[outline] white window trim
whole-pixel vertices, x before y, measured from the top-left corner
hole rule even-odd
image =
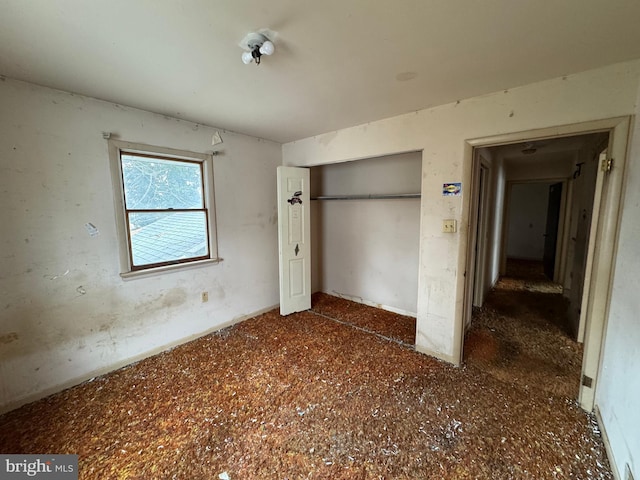
[[[200,153],[109,139],[108,146],[113,187],[116,225],[118,237],[119,255],[121,277],[127,279],[158,274],[219,263],[222,259],[218,255],[218,247],[213,174],[213,153]],[[120,156],[121,152],[156,155],[181,160],[199,161],[203,164],[204,203],[208,213],[210,259],[200,260],[137,270],[132,270],[132,262],[128,245],[128,236],[126,222],[123,177]]]

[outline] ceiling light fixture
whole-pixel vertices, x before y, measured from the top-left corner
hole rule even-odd
[[[242,59],[243,63],[248,64],[255,60],[255,64],[260,64],[262,54],[263,55],[272,55],[275,50],[274,44],[263,33],[250,33],[240,42],[240,46],[246,51],[242,53]]]

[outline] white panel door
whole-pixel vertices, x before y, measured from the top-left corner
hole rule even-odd
[[[309,309],[311,305],[310,239],[309,174],[308,168],[300,168],[279,166],[277,170],[279,257],[280,295],[280,314],[284,315]]]
[[[609,173],[599,168],[597,180],[587,258],[587,273],[585,277],[581,317],[584,315],[585,329],[585,337],[582,370],[583,375],[580,388],[579,401],[584,410],[592,411],[595,405],[595,394],[601,362],[602,348],[604,344],[614,266],[623,185],[623,174],[625,167],[630,120],[626,118],[619,122],[611,132],[609,138],[608,157],[614,160],[613,167]]]

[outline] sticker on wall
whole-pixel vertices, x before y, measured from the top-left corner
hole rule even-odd
[[[98,235],[99,235],[99,231],[97,227],[94,224],[90,223],[86,223],[85,225],[85,229],[86,229],[89,235],[89,236],[94,237]]]
[[[301,198],[299,197],[302,195],[302,191],[296,191],[293,196],[289,199],[288,198],[287,202],[292,205],[298,204],[302,204],[303,203]]]
[[[459,196],[461,195],[462,187],[462,183],[446,183],[444,184],[443,185],[443,196]]]

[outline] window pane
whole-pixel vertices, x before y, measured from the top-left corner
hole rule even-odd
[[[171,212],[143,213],[135,212],[129,213],[129,224],[131,235],[131,241],[132,261],[134,266],[139,266],[162,263],[185,259],[209,256],[206,220],[204,211],[195,211],[193,212]]]
[[[199,163],[144,157],[122,153],[121,157],[124,185],[126,208],[138,210],[151,209],[199,209],[203,208],[202,175],[201,165]]]

